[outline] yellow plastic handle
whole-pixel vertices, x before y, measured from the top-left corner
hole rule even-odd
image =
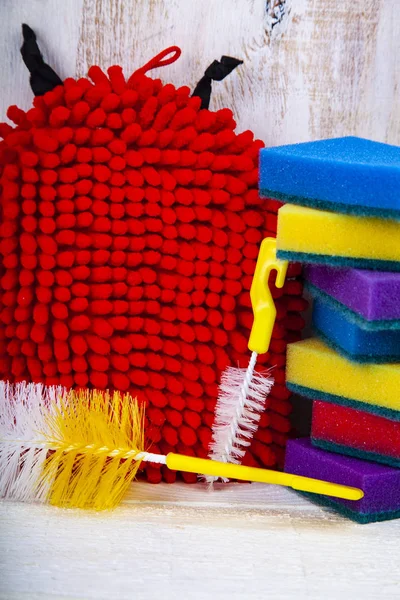
[[[169,453],[166,458],[166,464],[170,469],[175,470],[232,479],[266,483],[290,487],[297,490],[336,497],[351,500],[359,500],[365,495],[361,489],[291,474],[264,469],[256,468],[233,464],[186,456],[178,454]]]
[[[283,287],[289,262],[281,260],[276,258],[276,239],[272,238],[265,238],[261,244],[250,292],[254,320],[249,340],[248,347],[251,351],[261,355],[268,351],[276,316],[276,310],[273,298],[269,288],[269,274],[274,269],[277,273],[275,285],[279,288]]]

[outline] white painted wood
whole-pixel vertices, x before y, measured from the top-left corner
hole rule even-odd
[[[74,75],[79,37],[80,25],[83,0],[7,0],[0,3],[0,38],[1,42],[0,69],[1,94],[0,99],[0,120],[4,120],[8,105],[16,104],[21,108],[26,109],[31,106],[33,95],[29,85],[29,74],[20,55],[20,47],[22,43],[21,23],[26,23],[32,27],[36,33],[40,48],[46,60],[56,71],[63,78]]]
[[[228,105],[233,109],[240,129],[251,129],[269,145],[344,135],[355,134],[400,144],[400,109],[396,91],[400,81],[399,37],[400,13],[397,0],[217,0],[168,0],[147,0],[84,0],[82,32],[78,52],[77,68],[82,75],[93,62],[105,66],[112,62],[122,63],[129,73],[166,46],[176,43],[182,47],[183,55],[179,62],[154,73],[178,85],[187,84],[193,87],[209,63],[224,54],[244,59],[244,64],[222,84],[215,84],[212,105],[213,109]],[[284,5],[282,23],[271,30],[271,6]]]
[[[31,99],[26,72],[18,54],[21,21],[25,20],[37,30],[40,44],[47,59],[62,76],[86,74],[88,67],[95,62],[105,68],[114,62],[123,65],[127,74],[139,67],[166,46],[179,44],[184,54],[177,63],[153,73],[177,85],[188,84],[193,88],[209,62],[225,53],[244,59],[244,64],[225,81],[214,85],[212,108],[231,106],[236,116],[239,130],[251,129],[269,145],[351,134],[400,144],[400,104],[398,94],[400,86],[400,15],[398,0],[242,0],[91,0],[19,0],[0,3],[0,33],[4,46],[0,68],[2,87],[0,111],[3,116],[10,102],[27,108]],[[283,15],[280,23],[273,27],[274,15]]]
[[[63,510],[47,506],[0,503],[0,599],[5,600],[100,600],[207,599],[302,599],[355,600],[397,599],[400,595],[398,578],[400,521],[366,525],[358,525],[311,504],[289,490],[255,484],[236,484],[211,494],[201,485],[195,486],[135,483],[127,500],[113,512],[97,513]]]

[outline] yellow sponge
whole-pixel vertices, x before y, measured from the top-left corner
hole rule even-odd
[[[384,270],[400,270],[400,221],[342,214],[286,204],[278,210],[277,254],[279,258],[305,262],[325,263],[335,265]]]
[[[318,339],[312,338],[288,345],[287,364],[286,368],[287,386],[291,390],[308,397],[344,405],[380,415],[390,419],[400,421],[400,363],[382,364],[363,364],[351,362],[338,354]]]

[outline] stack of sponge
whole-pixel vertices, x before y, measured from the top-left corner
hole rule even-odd
[[[358,138],[349,137],[261,150],[260,181],[261,195],[289,202],[279,210],[277,244],[279,257],[304,263],[306,284],[313,298],[313,328],[316,336],[288,346],[287,385],[291,390],[314,400],[311,439],[290,441],[287,451],[285,469],[290,472],[363,488],[365,497],[357,502],[315,497],[318,502],[331,506],[358,522],[378,521],[400,516],[400,178],[400,148]]]

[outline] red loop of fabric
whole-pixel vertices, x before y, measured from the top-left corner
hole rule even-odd
[[[178,60],[181,54],[181,49],[177,46],[172,46],[165,49],[155,56],[138,70],[134,73],[144,73],[155,68],[166,66],[175,62]]]

